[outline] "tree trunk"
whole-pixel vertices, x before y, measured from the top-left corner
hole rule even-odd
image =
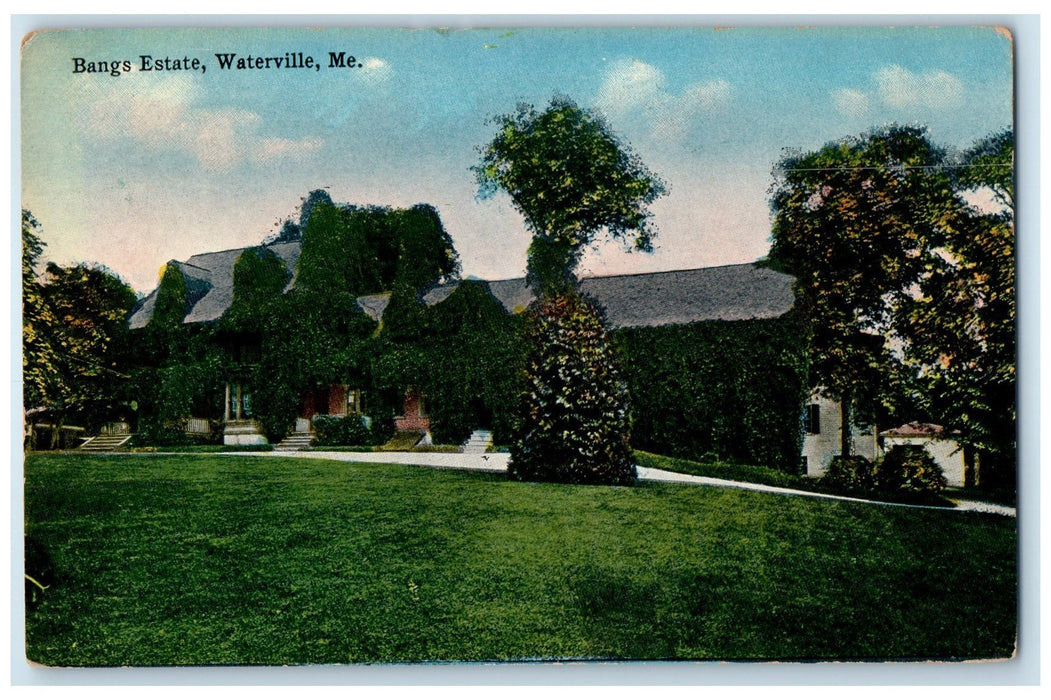
[[[850,456],[852,452],[852,441],[851,418],[852,411],[851,398],[848,394],[842,397],[840,405],[841,409],[841,439],[840,452],[841,456],[845,458]]]
[[[977,486],[976,456],[974,447],[966,446],[963,449],[964,475],[964,488],[970,488]]]
[[[59,415],[56,420],[52,421],[52,432],[50,449],[55,450],[60,448],[62,430],[64,426],[64,415]]]

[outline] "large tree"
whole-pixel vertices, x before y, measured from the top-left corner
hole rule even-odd
[[[528,252],[528,274],[531,285],[539,291],[562,291],[574,283],[573,273],[582,252],[603,229],[616,239],[631,238],[636,250],[652,251],[651,213],[646,207],[665,192],[664,183],[646,168],[638,157],[613,134],[601,117],[590,110],[582,109],[567,97],[555,97],[548,108],[540,112],[530,105],[520,105],[516,112],[495,118],[499,130],[493,140],[482,149],[482,163],[474,168],[484,196],[500,188],[507,192],[534,236]]]
[[[23,347],[23,400],[25,410],[44,408],[50,385],[50,378],[56,371],[56,357],[53,333],[56,326],[54,316],[44,297],[43,286],[38,277],[38,268],[45,246],[40,234],[40,224],[27,209],[21,211],[22,223],[21,235],[22,239],[21,270]]]
[[[904,356],[909,367],[920,379],[924,409],[958,436],[967,447],[985,456],[982,479],[988,482],[1013,474],[1015,442],[1016,330],[1014,220],[1014,133],[1008,129],[981,140],[952,169],[958,192],[975,195],[982,205],[962,206],[956,224],[949,228],[940,248],[929,257],[915,294],[903,298],[897,309],[895,329],[904,342]],[[968,481],[976,481],[973,462],[968,458]]]
[[[556,97],[543,112],[522,104],[515,113],[497,117],[498,133],[482,151],[482,163],[474,169],[484,196],[500,188],[507,192],[534,235],[528,253],[527,280],[540,298],[527,310],[526,370],[510,469],[513,478],[592,483],[630,484],[636,478],[629,449],[630,417],[626,383],[621,380],[616,358],[607,341],[600,311],[578,293],[575,269],[583,251],[604,230],[613,239],[631,238],[636,250],[651,251],[653,234],[648,205],[666,191],[663,184],[628,147],[621,143],[597,114],[580,108],[568,98]]]
[[[25,382],[25,400],[50,411],[56,428],[52,431],[53,447],[58,442],[62,425],[72,418],[92,428],[111,418],[122,402],[122,390],[128,378],[127,316],[136,300],[133,290],[109,270],[97,266],[79,265],[66,268],[49,262],[41,282],[28,281],[36,258],[43,246],[33,245],[33,230],[37,227],[31,215],[23,215],[23,228],[29,227],[31,236],[23,236],[32,248],[23,258],[24,309],[23,330]]]
[[[841,453],[845,456],[851,451],[850,428],[856,408],[872,410],[879,399],[892,357],[882,335],[891,326],[893,303],[907,294],[930,263],[930,251],[940,245],[961,210],[945,160],[945,152],[931,144],[923,128],[889,126],[859,137],[833,142],[813,152],[787,155],[776,165],[772,204],[774,218],[771,260],[797,277],[800,302],[812,320],[815,358],[812,367],[812,382],[827,396],[842,403]]]

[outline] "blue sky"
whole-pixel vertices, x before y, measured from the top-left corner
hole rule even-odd
[[[602,113],[614,129],[669,186],[669,194],[654,204],[658,249],[652,255],[625,252],[619,244],[601,243],[581,262],[585,275],[676,269],[756,260],[769,248],[771,169],[785,148],[807,149],[890,122],[925,124],[933,141],[956,149],[1012,124],[1011,40],[993,28],[764,28],[674,29],[311,30],[91,30],[39,34],[24,47],[22,69],[23,204],[42,222],[49,260],[101,262],[116,271],[142,293],[154,287],[161,265],[200,252],[252,245],[274,232],[311,188],[326,187],[336,201],[401,206],[425,201],[437,207],[461,255],[464,273],[494,280],[523,274],[529,234],[505,195],[479,201],[471,168],[495,127],[486,120],[524,101],[542,106],[558,92]],[[329,51],[346,51],[363,65],[357,69],[219,71],[215,52],[262,55],[302,52],[327,65]],[[73,60],[130,60],[136,68],[142,55],[201,58],[206,73],[73,74]]]

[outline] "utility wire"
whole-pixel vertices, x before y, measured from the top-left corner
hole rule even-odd
[[[1014,163],[991,163],[987,164],[931,165],[894,165],[839,167],[809,167],[777,168],[783,172],[843,172],[887,169],[892,170],[930,170],[997,167],[1014,167]]]

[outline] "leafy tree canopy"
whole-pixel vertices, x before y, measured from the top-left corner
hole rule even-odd
[[[1013,132],[1003,131],[982,140],[966,153],[956,169],[956,186],[963,190],[990,189],[1001,208],[995,212],[964,206],[955,226],[949,228],[940,248],[928,257],[915,294],[902,298],[897,307],[895,330],[904,343],[904,356],[910,369],[918,374],[926,410],[942,424],[957,432],[963,442],[992,454],[994,460],[1012,467],[1015,441],[1016,330]]]
[[[942,150],[931,144],[923,128],[890,126],[862,136],[831,143],[814,152],[788,155],[776,166],[772,202],[774,218],[771,260],[797,277],[799,296],[814,325],[813,383],[843,405],[844,426],[848,426],[852,403],[870,404],[877,398],[889,358],[880,334],[889,326],[893,300],[904,295],[926,269],[931,249],[941,244],[959,217],[960,208]],[[849,454],[849,434],[843,430],[842,454]]]
[[[53,312],[45,300],[42,286],[37,277],[37,270],[45,245],[40,235],[40,224],[28,210],[22,209],[22,250],[21,265],[23,348],[23,400],[26,408],[40,407],[45,401],[51,376],[56,372],[57,356],[53,342],[56,323]]]
[[[65,268],[49,263],[41,294],[56,324],[49,329],[55,351],[43,393],[46,404],[62,420],[72,416],[95,427],[118,405],[122,386],[128,377],[125,373],[127,353],[127,315],[136,302],[134,291],[120,279],[105,270],[85,265]]]
[[[498,133],[482,151],[482,163],[474,168],[482,196],[490,196],[498,189],[505,190],[535,236],[529,251],[529,272],[531,285],[557,290],[573,283],[573,273],[583,249],[592,243],[596,235],[605,229],[614,240],[634,236],[632,243],[637,250],[651,251],[653,234],[648,206],[665,192],[665,184],[645,167],[639,158],[612,133],[602,118],[592,111],[580,108],[567,97],[555,97],[542,113],[530,105],[520,105],[515,113],[497,116]]]

